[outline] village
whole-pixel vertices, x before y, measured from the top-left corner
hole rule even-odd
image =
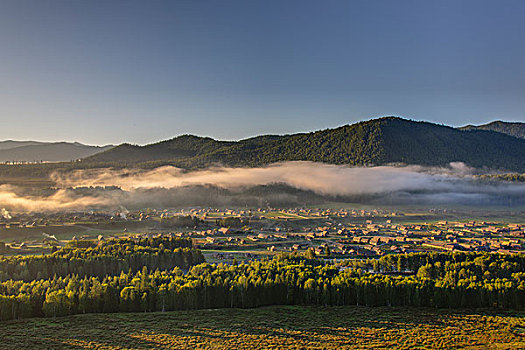
[[[523,246],[525,242],[525,224],[478,221],[443,221],[403,224],[393,222],[393,218],[404,214],[376,210],[369,212],[365,211],[292,209],[281,210],[278,216],[272,210],[270,216],[263,210],[248,214],[254,216],[241,228],[223,227],[201,231],[194,231],[178,235],[192,237],[204,251],[208,250],[227,251],[228,253],[215,253],[218,258],[231,258],[235,256],[234,252],[251,251],[245,255],[252,258],[258,253],[264,256],[268,254],[264,249],[271,253],[313,250],[318,255],[333,258],[350,258],[379,256],[389,254],[429,251],[445,251],[517,253],[525,253]],[[346,218],[362,218],[360,223],[352,222]],[[240,218],[245,213],[239,212]]]
[[[525,253],[525,223],[496,220],[470,220],[466,218],[452,220],[443,212],[430,211],[415,213],[379,209],[277,208],[204,208],[127,210],[122,208],[113,212],[81,212],[12,214],[3,209],[0,224],[0,255],[49,253],[71,240],[102,240],[119,237],[150,237],[162,235],[191,238],[195,246],[201,249],[209,262],[227,262],[235,260],[258,259],[282,253],[314,251],[318,256],[337,259],[374,257],[391,254],[430,251]]]

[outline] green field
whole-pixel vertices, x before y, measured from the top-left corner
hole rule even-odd
[[[465,310],[461,311],[438,310],[425,308],[307,307],[278,306],[253,309],[233,309],[186,311],[163,313],[135,313],[79,315],[53,319],[30,319],[0,323],[0,348],[5,349],[278,349],[492,349],[525,349],[525,314],[521,313]]]

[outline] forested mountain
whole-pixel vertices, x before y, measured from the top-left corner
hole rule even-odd
[[[86,161],[107,162],[143,162],[161,160],[171,160],[192,158],[204,154],[210,154],[224,146],[226,147],[234,145],[235,142],[216,141],[212,139],[190,135],[183,135],[173,139],[151,144],[144,146],[131,145],[126,143],[115,147],[107,151],[99,153],[85,159]]]
[[[477,126],[473,125],[468,125],[459,129],[466,130],[485,130],[498,132],[510,135],[516,137],[520,138],[525,139],[525,123],[515,122],[494,121],[490,123],[482,125]]]
[[[443,165],[452,162],[462,162],[475,167],[486,167],[513,170],[525,170],[525,140],[519,139],[497,132],[481,130],[461,130],[446,126],[425,122],[418,122],[395,117],[384,117],[341,127],[313,132],[279,136],[272,135],[260,136],[235,142],[228,142],[188,135],[180,136],[173,139],[145,146],[121,145],[109,150],[84,159],[85,165],[92,162],[139,163],[150,166],[168,164],[189,168],[199,167],[217,164],[232,166],[258,166],[275,162],[303,160],[340,164],[361,165],[399,163],[429,165]]]
[[[84,145],[79,143],[59,142],[54,143],[27,141],[9,141],[0,142],[0,162],[36,162],[40,161],[55,162],[61,162],[74,160],[86,157],[112,148],[114,146],[105,146],[101,147]]]

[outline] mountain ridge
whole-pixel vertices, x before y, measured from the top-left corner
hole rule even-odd
[[[486,124],[478,125],[468,125],[458,128],[464,130],[485,130],[498,132],[502,133],[519,138],[525,139],[525,123],[521,122],[508,122],[497,120]]]
[[[113,147],[112,145],[100,146],[92,146],[86,145],[76,142],[50,142],[28,141],[19,141],[8,140],[0,142],[0,162],[62,162],[80,159],[109,149]]]
[[[142,146],[124,144],[83,159],[82,162],[108,162],[141,163],[145,166],[169,164],[186,168],[203,167],[213,165],[236,166],[259,166],[276,162],[301,160],[353,165],[381,165],[395,163],[413,164],[433,166],[445,165],[451,162],[463,162],[469,166],[511,170],[525,170],[525,140],[494,131],[473,129],[465,130],[423,121],[415,121],[397,117],[382,117],[334,128],[302,133],[283,135],[261,135],[237,141],[219,141],[211,138],[185,134],[171,139]]]

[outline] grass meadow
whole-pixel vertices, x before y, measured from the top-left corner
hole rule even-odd
[[[397,308],[276,306],[253,309],[193,310],[162,313],[133,313],[80,315],[51,319],[30,319],[0,323],[0,349],[208,349],[461,349],[525,349],[525,313],[465,310],[459,311],[428,309]]]

